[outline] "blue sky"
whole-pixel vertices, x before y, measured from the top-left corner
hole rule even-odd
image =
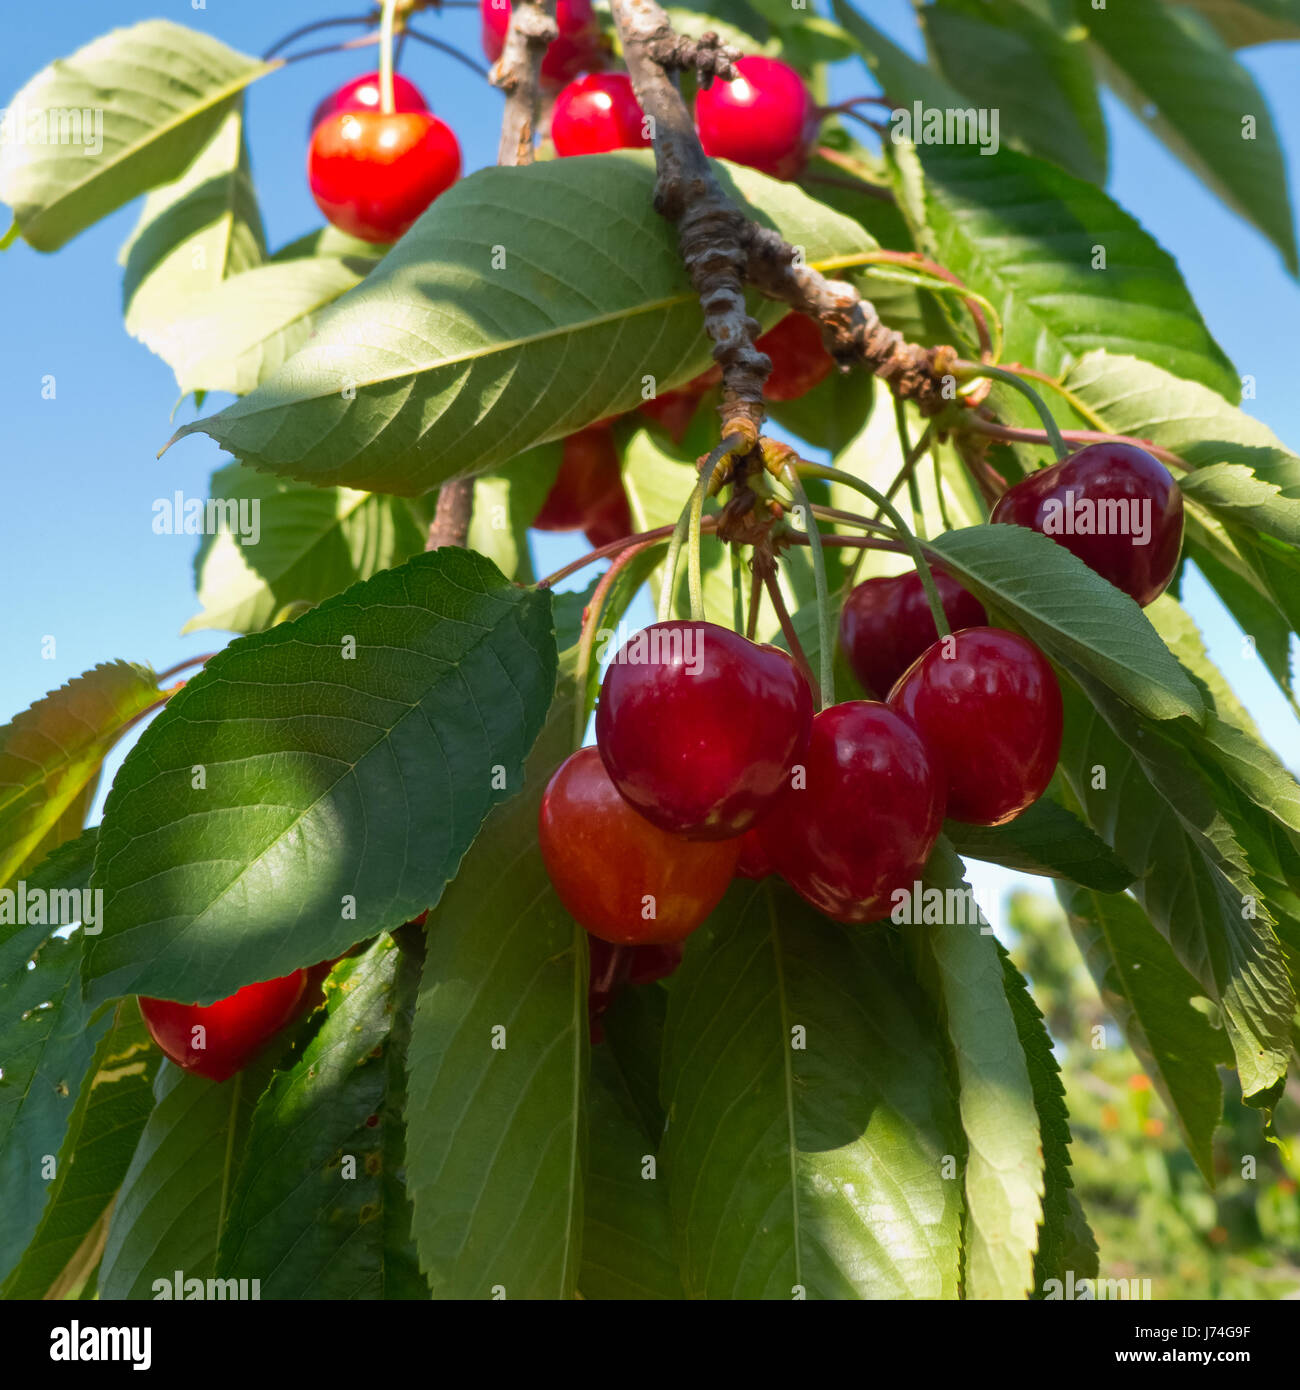
[[[0,339],[0,458],[4,481],[0,544],[6,601],[0,621],[0,722],[95,663],[123,656],[163,669],[222,641],[219,633],[178,634],[195,609],[191,568],[195,537],[154,535],[152,503],[178,490],[202,497],[221,455],[207,438],[189,438],[157,460],[177,393],[170,369],[124,333],[117,252],[135,223],[135,206],[104,221],[52,257],[19,245],[0,256],[0,293],[5,329]],[[1110,191],[1176,257],[1209,325],[1240,371],[1255,376],[1257,399],[1248,407],[1291,445],[1300,444],[1300,403],[1289,331],[1300,318],[1300,291],[1264,240],[1207,194],[1121,106],[1107,100],[1113,146]],[[202,29],[246,52],[258,53],[287,31],[326,14],[362,11],[356,0],[334,11],[315,0],[155,0],[63,0],[26,9],[0,49],[0,102],[43,66],[113,27],[161,16]],[[248,101],[253,166],[272,247],[321,225],[304,174],[307,121],[316,102],[336,85],[374,64],[368,56],[338,55],[297,64],[254,85]],[[453,60],[411,43],[403,66],[461,138],[467,171],[494,161],[502,97]],[[1258,662],[1243,659],[1239,634],[1199,582],[1187,597],[1216,658],[1286,762],[1300,767],[1300,731]],[[1274,45],[1245,51],[1243,59],[1264,86],[1288,152],[1292,187],[1300,183],[1300,102],[1294,46]],[[422,19],[423,27],[479,58],[477,10],[455,10]],[[873,0],[862,9],[918,55],[920,44],[907,0]],[[536,556],[544,573],[578,553],[571,537],[545,537]],[[872,90],[861,68],[846,63],[835,70],[833,96]],[[976,876],[991,895],[1007,885],[1009,875]],[[55,399],[42,398],[45,377],[54,377]],[[55,638],[55,659],[41,656],[46,637]],[[192,417],[193,403],[182,406],[178,421]]]

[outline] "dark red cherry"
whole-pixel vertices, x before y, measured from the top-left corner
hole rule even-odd
[[[345,84],[318,104],[311,119],[311,132],[328,116],[343,112],[364,110],[379,111],[381,107],[380,76],[377,71],[356,78]],[[396,72],[393,77],[394,91],[394,107],[397,112],[423,112],[428,110],[427,102],[417,86]]]
[[[889,695],[889,705],[912,721],[945,775],[948,817],[981,826],[1008,822],[1038,799],[1051,781],[1061,748],[1063,711],[1060,689],[1052,668],[1038,648],[1018,634],[990,627],[970,627],[934,643],[905,671]]]
[[[701,397],[721,380],[721,368],[715,365],[690,381],[683,387],[665,392],[641,403],[639,410],[664,430],[675,443],[681,443],[697,410]]]
[[[886,697],[898,677],[938,636],[919,575],[912,571],[900,575],[872,578],[856,586],[843,605],[839,632],[841,645],[857,677],[868,690],[879,696]],[[932,572],[949,625],[953,630],[987,624],[987,614],[980,603],[944,571],[932,566]]]
[[[623,148],[649,147],[653,142],[645,132],[643,115],[629,77],[622,73],[592,73],[575,80],[563,88],[557,96],[552,115],[550,132],[557,154],[562,157],[601,153]]]
[[[772,367],[764,388],[764,398],[776,402],[792,401],[804,395],[829,375],[834,366],[834,360],[824,346],[820,329],[813,318],[797,312],[788,313],[774,328],[756,339],[755,346],[771,359]]]
[[[138,1003],[145,1023],[156,1044],[176,1065],[220,1083],[245,1067],[281,1029],[297,1016],[309,973],[301,968],[286,976],[245,986],[234,994],[205,1007],[140,996]]]
[[[893,892],[913,887],[941,830],[944,808],[941,773],[918,733],[908,721],[879,701],[852,701],[826,708],[814,718],[803,780],[793,782],[758,828],[760,841],[774,869],[810,904],[834,920],[850,923],[874,921],[889,914]]]
[[[627,982],[633,986],[648,984],[671,976],[680,965],[685,950],[681,942],[667,945],[647,945],[628,948],[632,957]]]
[[[595,747],[580,748],[556,770],[546,788],[539,811],[538,831],[540,848],[551,883],[567,910],[589,933],[613,944],[670,944],[682,940],[701,924],[724,894],[733,874],[739,846],[737,841],[687,842],[665,833],[639,815],[617,792]]]
[[[774,871],[766,851],[763,846],[758,827],[752,827],[742,838],[742,846],[736,869],[736,876],[757,880],[767,877]]]
[[[329,221],[339,229],[369,242],[386,243],[399,238],[431,203],[458,179],[462,159],[455,135],[447,125],[429,112],[393,113],[354,111],[331,115],[318,125],[312,137],[308,160],[308,177],[314,199]]]
[[[635,529],[627,496],[620,482],[617,490],[611,493],[604,502],[591,513],[583,530],[588,543],[595,549],[625,538],[632,534]]]
[[[722,627],[706,622],[672,620],[651,625],[631,637],[613,658],[604,677],[596,717],[597,746],[617,790],[646,818],[666,831],[696,839],[727,839],[743,835],[786,785],[790,768],[806,747],[813,715],[809,687],[790,655],[776,647],[758,645]]]
[[[550,531],[571,531],[603,523],[608,526],[610,518],[620,519],[619,502],[626,511],[627,504],[622,482],[618,449],[608,429],[600,426],[592,426],[568,436],[563,442],[560,468],[554,482],[532,524],[535,529]],[[627,513],[628,529],[621,534],[630,534],[632,518]]]
[[[751,166],[776,178],[793,179],[802,171],[819,124],[816,106],[804,82],[793,68],[779,60],[760,56],[744,56],[735,63],[739,76],[730,83],[716,79],[696,96],[695,117],[703,149],[708,155]]]
[[[1178,565],[1183,529],[1183,501],[1181,491],[1165,466],[1142,448],[1118,441],[1088,445],[1064,460],[1029,475],[1009,489],[992,511],[992,522],[1017,524],[1046,534],[1144,607],[1166,589]]]
[[[559,88],[585,70],[598,70],[606,64],[607,54],[590,0],[558,0],[554,13],[560,36],[548,46],[541,65],[540,76],[544,86]],[[480,0],[482,47],[489,61],[495,63],[501,54],[508,28],[511,9],[510,0]]]

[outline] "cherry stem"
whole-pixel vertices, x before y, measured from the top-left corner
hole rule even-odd
[[[856,476],[835,468],[801,461],[798,465],[799,474],[806,477],[819,477],[842,484],[860,492],[875,504],[893,523],[907,552],[913,561],[927,598],[939,637],[950,636],[950,629],[934,579],[921,547],[896,510],[886,497]]]
[[[914,469],[933,438],[934,426],[932,421],[927,427],[913,449],[906,456],[902,466],[891,482],[885,494],[887,501],[892,499]],[[866,553],[864,549],[856,558],[848,578],[848,588],[852,590]],[[878,508],[876,515],[877,523],[882,513]]]
[[[995,355],[993,339],[984,310],[985,306],[963,281],[947,268],[918,252],[903,252],[882,248],[870,254],[863,264],[891,264],[915,268],[942,282],[961,298],[973,322],[979,342],[981,354]],[[940,291],[940,286],[922,286],[936,292]],[[1002,332],[1000,323],[998,335],[1000,345]]]
[[[688,579],[691,615],[693,620],[702,621],[705,617],[702,576],[701,533],[703,505],[709,482],[709,470],[701,469],[700,476],[691,497],[688,548]]]
[[[762,584],[762,578],[758,563],[751,563],[751,583],[749,608],[745,632],[747,639],[751,641],[755,640],[758,619],[761,602]]]
[[[379,33],[372,32],[357,38],[334,44],[324,46],[289,55],[275,61],[283,65],[287,65],[311,58],[345,51],[349,51],[375,45],[379,42]]]
[[[637,555],[662,542],[647,540],[627,547],[614,560],[598,582],[587,607],[580,637],[576,671],[576,701],[573,746],[577,749],[581,745],[587,722],[586,695],[593,646],[606,600],[616,578]]]
[[[954,368],[959,380],[988,377],[1011,386],[1029,399],[1042,421],[1049,441],[1058,461],[1064,460],[1069,455],[1069,450],[1062,436],[1060,429],[1046,404],[1038,393],[1025,381],[1014,373],[991,364],[963,362],[959,361]]]
[[[867,530],[880,531],[890,538],[894,536],[893,528],[879,522],[854,513],[819,504],[812,504],[812,513],[820,519],[844,524]]]
[[[293,31],[279,40],[263,53],[262,61],[267,62],[274,58],[280,51],[299,39],[309,34],[326,28],[353,25],[372,27],[375,22],[374,15],[363,15],[326,19],[307,24]]]
[[[662,623],[670,620],[675,592],[676,576],[680,553],[689,531],[691,512],[695,494],[693,490],[672,531],[665,563],[665,571],[659,598],[657,620]]]
[[[395,101],[393,77],[393,43],[396,11],[400,0],[383,0],[383,7],[380,32],[380,55],[379,78],[381,110],[383,114],[390,115],[395,112]]]
[[[917,481],[915,467],[905,470],[915,533],[924,539],[925,535],[924,519],[919,487]],[[893,405],[897,435],[903,451],[904,461],[911,457],[913,449],[904,401],[899,395],[893,395]]]
[[[188,658],[157,674],[157,680],[159,684],[163,681],[190,667],[203,665],[218,653],[210,652],[199,656]]]
[[[1176,453],[1156,445],[1152,441],[1132,436],[1087,430],[1063,430],[1060,435],[1067,443],[1080,444],[1118,442],[1134,445],[1143,449],[1167,464],[1185,471],[1191,466]],[[1002,441],[1046,444],[1051,442],[1046,431],[1004,426],[976,418],[964,423],[963,428]]]
[[[675,526],[664,526],[622,538],[591,551],[537,582],[534,587],[539,590],[547,589],[589,565],[619,553],[631,546],[647,541],[666,538],[674,534]],[[705,516],[702,529],[712,532],[716,524],[715,518]]]
[[[733,544],[729,547],[733,600],[733,629],[738,633],[745,631],[745,620],[743,586],[743,573],[742,562],[738,547]]]
[[[817,679],[813,672],[798,636],[780,590],[774,563],[768,555],[761,556],[755,552],[755,568],[761,568],[762,578],[778,618],[782,632],[792,655],[808,682],[818,709],[822,708],[822,701]]]
[[[471,58],[453,45],[408,26],[403,31],[405,37],[412,38],[455,59],[468,68],[481,78],[487,80],[489,73],[488,69]]]
[[[821,532],[804,484],[792,462],[782,470],[807,521],[806,528],[814,574],[818,620],[821,700],[834,705],[833,643],[834,635]]]

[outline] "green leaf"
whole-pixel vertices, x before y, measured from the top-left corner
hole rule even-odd
[[[665,1126],[665,1113],[660,1094],[660,1076],[669,989],[659,983],[623,990],[603,1018],[608,1052],[617,1064],[623,1088],[636,1107],[641,1126],[657,1147]]]
[[[949,821],[943,829],[959,855],[988,861],[1016,871],[1062,879],[1107,893],[1122,892],[1133,880],[1134,874],[1106,843],[1072,813],[1046,795],[1005,826],[981,827]]]
[[[1002,524],[972,527],[939,535],[929,547],[953,576],[983,602],[1006,615],[1054,661],[1074,660],[1141,712],[1156,720],[1186,716],[1199,722],[1204,712],[1198,691],[1158,637],[1136,603],[1047,536],[1023,527]]]
[[[649,1171],[646,1160],[654,1160],[657,1140],[647,1134],[639,1112],[609,1047],[593,1048],[590,1093],[590,1143],[585,1194],[585,1215],[579,1287],[584,1299],[679,1300],[685,1297],[674,1259],[667,1183],[657,1168]]]
[[[93,831],[55,852],[26,881],[20,913],[12,889],[0,896],[0,1186],[5,1195],[0,1207],[0,1280],[10,1275],[38,1227],[55,1174],[45,1169],[59,1156],[97,1047],[112,1020],[92,1014],[81,998],[77,980],[85,932],[65,936],[60,929],[82,920],[83,891],[88,885],[94,837]],[[17,920],[38,910],[42,920],[34,923]]]
[[[1100,185],[1106,180],[1107,146],[1106,129],[1082,32],[1076,28],[1064,33],[1017,4],[992,7],[977,0],[941,0],[920,10],[921,22],[940,71],[978,107],[999,112],[1000,135],[1024,151],[1051,159],[1078,177]]]
[[[158,701],[160,693],[154,674],[145,666],[119,661],[102,664],[42,698],[0,730],[0,886],[9,882],[41,846],[49,853],[56,829],[65,839],[79,834],[87,801],[86,790],[95,784],[104,756],[136,717]],[[70,823],[65,817],[70,808],[82,810]]]
[[[1222,1090],[1216,1067],[1231,1060],[1225,1037],[1190,1000],[1201,995],[1201,988],[1179,962],[1167,940],[1152,925],[1143,909],[1129,895],[1106,895],[1063,884],[1056,889],[1079,949],[1107,1008],[1180,1127],[1189,1150],[1208,1183],[1214,1184],[1212,1138],[1222,1110]]]
[[[958,1101],[966,1142],[963,1292],[966,1299],[1020,1299],[1032,1289],[1044,1190],[1044,1145],[1029,1067],[1004,983],[999,948],[989,929],[981,929],[975,922],[943,922],[909,934],[908,942],[919,961],[919,972],[946,1027],[958,1088]],[[963,880],[961,864],[942,838],[926,869],[925,886],[973,900]]]
[[[166,1060],[160,1067],[153,1085],[155,1104],[136,1147],[115,1203],[98,1280],[98,1295],[102,1300],[145,1299],[160,1293],[153,1285],[163,1279],[175,1298],[174,1275],[180,1270],[185,1280],[215,1277],[217,1248],[226,1218],[229,1187],[241,1160],[253,1111],[271,1076],[273,1053],[265,1055],[221,1084],[183,1070]]]
[[[680,1267],[688,1296],[711,1298],[956,1298],[958,1281],[960,1194],[941,1169],[960,1141],[939,1041],[926,1002],[895,956],[884,931],[850,931],[819,916],[772,879],[762,883],[738,882],[710,919],[708,939],[692,938],[670,994],[662,1090],[671,1110],[664,1150]]]
[[[1076,0],[1076,13],[1106,60],[1105,78],[1159,139],[1229,206],[1257,228],[1278,248],[1288,269],[1295,275],[1298,264],[1284,157],[1264,95],[1249,70],[1235,58],[1207,20],[1193,13],[1149,0],[1129,0],[1097,10],[1086,0]]]
[[[647,374],[664,390],[681,385],[708,367],[711,353],[694,294],[679,260],[674,229],[653,208],[654,169],[649,153],[628,152],[545,162],[519,169],[483,168],[442,195],[369,277],[320,320],[310,343],[255,393],[178,433],[205,432],[246,464],[304,480],[417,496],[451,477],[488,471],[531,447],[637,406]],[[874,245],[862,228],[786,183],[720,164],[719,175],[750,213],[802,247],[808,263],[829,272],[851,264]],[[589,215],[598,188],[600,216]]]
[[[202,33],[164,20],[150,20],[107,34],[43,70],[12,97],[6,122],[20,122],[25,139],[15,135],[0,142],[0,200],[14,209],[23,237],[37,250],[52,251],[140,194],[179,178],[223,124],[243,89],[278,65],[259,62]]]
[[[832,0],[832,9],[837,20],[858,43],[864,65],[882,91],[896,106],[909,107],[916,101],[929,108],[961,108],[967,104],[961,94],[933,69],[914,59],[844,0]]]
[[[778,425],[818,448],[827,449],[833,456],[843,450],[865,425],[874,400],[874,378],[865,371],[856,370],[846,373],[833,371],[828,378],[803,396],[793,401],[769,404],[768,412]]]
[[[1200,12],[1210,21],[1223,39],[1234,48],[1274,41],[1300,38],[1300,4],[1295,0],[1170,0],[1173,4],[1186,6]]]
[[[202,610],[185,625],[184,632],[215,628],[245,633],[264,630],[285,605],[300,601],[316,604],[423,551],[428,523],[421,507],[409,501],[339,488],[318,488],[272,477],[232,463],[214,472],[209,491],[211,498],[233,502],[241,508],[235,529],[204,534],[195,559],[195,585]]]
[[[36,1232],[2,1291],[6,1300],[41,1298],[50,1289],[94,1227],[111,1206],[153,1106],[152,1080],[160,1060],[132,998],[117,1004],[114,1025],[101,1041],[90,1071],[89,1084],[82,1084]]]
[[[173,367],[183,392],[223,391],[242,396],[273,376],[279,368],[314,336],[321,311],[362,282],[379,260],[355,254],[306,256],[272,262],[248,269],[190,300],[150,345]]]
[[[313,964],[436,903],[491,806],[518,791],[524,758],[542,724],[555,684],[555,656],[548,595],[519,589],[474,553],[444,548],[377,575],[297,619],[232,643],[180,692],[127,756],[105,808],[93,882],[105,891],[105,930],[87,953],[84,978],[95,1001],[131,992],[208,1004],[249,983]]]
[[[1289,454],[1274,460],[1256,463],[1253,468],[1238,464],[1208,465],[1178,479],[1184,495],[1215,513],[1223,519],[1273,536],[1292,546],[1300,545],[1300,459]]]
[[[534,578],[528,540],[528,530],[544,502],[554,482],[562,461],[562,445],[557,442],[532,449],[490,473],[479,475],[474,482],[474,497],[467,543],[470,548],[488,556],[505,575],[519,582],[532,582]]]
[[[538,806],[549,775],[571,750],[572,686],[567,680],[528,763],[523,794],[494,812],[428,923],[428,952],[417,1000],[408,1064],[406,1185],[414,1207],[413,1229],[420,1261],[435,1298],[489,1298],[501,1291],[508,1300],[572,1298],[576,1287],[583,1222],[583,1182],[587,1127],[588,1018],[585,933],[569,917],[550,886],[535,837]]]
[[[221,1278],[261,1278],[261,1297],[287,1299],[428,1298],[410,1239],[410,1206],[402,1183],[406,1051],[424,941],[418,928],[405,932],[402,950],[384,933],[363,956],[341,960],[326,984],[327,1017],[292,1066],[275,1074],[254,1111],[242,1163],[234,1182],[217,1262]]]
[[[1234,369],[1207,329],[1174,261],[1135,220],[1098,188],[1047,162],[1004,149],[990,155],[970,146],[926,144],[914,151],[923,176],[920,207],[905,202],[920,249],[992,302],[1004,325],[1004,355],[1055,377],[1093,349],[1133,354],[1236,400],[1241,387]],[[908,146],[901,145],[894,165],[906,167]]]
[[[176,321],[184,318],[190,301],[210,292],[228,278],[261,263],[265,256],[265,238],[243,136],[243,114],[241,101],[230,107],[221,125],[180,179],[149,194],[133,234],[118,256],[125,269],[123,297],[126,329],[174,367],[183,340],[175,335]]]
[[[1006,952],[999,945],[1004,987],[1028,1070],[1042,1136],[1044,1188],[1042,1214],[1034,1263],[1033,1289],[1041,1298],[1048,1278],[1065,1279],[1067,1270],[1075,1268],[1068,1263],[1074,1217],[1071,1205],[1073,1183],[1069,1174],[1071,1133],[1060,1070],[1043,1017],[1028,990],[1027,983]],[[1085,1271],[1074,1269],[1077,1278]]]
[[[1139,871],[1134,894],[1186,969],[1221,1007],[1247,1103],[1269,1104],[1286,1073],[1294,999],[1276,935],[1240,844],[1196,761],[1180,743],[1180,728],[1142,721],[1094,681],[1076,671],[1062,683],[1066,712],[1062,767],[1092,826]]]

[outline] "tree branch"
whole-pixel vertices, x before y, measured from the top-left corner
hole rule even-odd
[[[753,223],[722,190],[703,151],[682,98],[666,69],[695,66],[704,85],[715,77],[730,79],[738,52],[709,35],[695,44],[677,37],[663,9],[653,0],[610,0],[635,93],[644,111],[653,118],[657,173],[655,209],[677,224],[683,262],[699,295],[724,380],[721,433],[756,440],[764,417],[762,390],[771,362],[753,347],[752,337],[758,326],[745,312],[742,287],[746,284],[819,320],[828,351],[843,365],[862,363],[902,397],[915,401],[923,414],[936,415],[952,402],[944,386],[958,355],[951,347],[921,348],[882,324],[873,306],[847,282],[827,280],[774,231]]]

